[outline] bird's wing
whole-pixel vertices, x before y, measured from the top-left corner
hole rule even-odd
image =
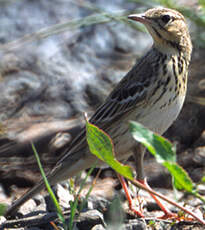
[[[104,130],[106,132],[107,128],[110,128],[114,123],[120,119],[124,119],[126,115],[139,107],[139,111],[142,106],[146,103],[148,96],[149,98],[147,87],[149,86],[151,78],[152,78],[153,72],[152,68],[149,63],[145,62],[142,58],[141,61],[136,64],[118,84],[108,97],[106,101],[98,108],[89,121],[93,124]],[[73,141],[65,150],[63,156],[59,162],[60,163],[65,160],[69,155],[82,150],[83,151],[87,147],[86,134],[86,128],[84,127],[77,137]]]
[[[96,125],[103,129],[107,126],[109,126],[114,122],[119,119],[125,116],[134,110],[141,110],[142,106],[146,103],[149,96],[149,90],[146,89],[150,86],[150,82],[152,79],[152,73],[153,75],[152,67],[147,63],[143,62],[143,58],[140,63],[133,67],[131,71],[127,73],[127,75],[121,80],[117,86],[111,93],[108,97],[104,104],[99,107],[90,120],[91,123]],[[139,68],[142,67],[144,68]]]

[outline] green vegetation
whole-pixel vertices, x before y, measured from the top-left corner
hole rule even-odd
[[[196,187],[193,183],[188,175],[185,170],[176,163],[176,155],[175,150],[169,141],[153,132],[147,129],[140,124],[136,122],[130,121],[130,130],[135,140],[140,143],[144,145],[160,164],[162,164],[170,173],[174,181],[173,185],[175,189],[181,190],[185,191],[194,196],[198,198],[205,203],[205,199],[198,193]],[[87,137],[88,144],[91,152],[95,155],[101,160],[105,162],[118,173],[132,182],[137,186],[150,192],[150,191],[144,188],[141,184],[134,180],[132,175],[128,166],[124,166],[119,162],[115,159],[114,148],[111,138],[103,131],[94,125],[86,121]],[[197,218],[192,212],[186,212],[196,218]],[[186,210],[176,204],[174,205],[178,207],[186,211]],[[167,203],[169,201],[166,199]],[[164,198],[160,197],[161,198],[165,200]]]

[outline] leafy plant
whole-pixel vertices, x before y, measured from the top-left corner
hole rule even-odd
[[[61,209],[58,201],[53,192],[47,179],[40,161],[40,159],[34,145],[32,143],[32,148],[38,164],[41,174],[45,183],[46,187],[53,202],[56,208],[57,214],[59,218],[63,225],[64,230],[68,230],[66,229],[72,230],[74,226],[74,219],[79,208],[79,215],[82,210],[92,190],[93,186],[92,184],[86,195],[85,199],[79,207],[78,207],[79,199],[80,194],[89,176],[92,172],[95,167],[95,165],[93,165],[90,169],[86,175],[86,176],[80,185],[80,187],[75,197],[74,201],[71,201],[70,204],[71,213],[70,214],[69,223],[67,224],[64,217],[63,213]]]
[[[174,184],[176,188],[181,190],[183,189],[187,191],[188,192],[192,192],[194,187],[194,185],[191,180],[187,173],[176,163],[176,154],[175,150],[170,142],[164,138],[149,130],[140,124],[136,122],[130,122],[130,129],[134,139],[144,145],[149,151],[156,159],[158,163],[162,164],[170,173],[174,179]]]
[[[184,169],[176,163],[176,154],[174,149],[170,142],[164,138],[149,130],[140,124],[136,122],[130,122],[130,130],[135,140],[139,142],[145,146],[156,159],[159,163],[166,167],[172,176],[174,180],[174,185],[177,189],[184,190],[195,196],[200,199],[205,203],[204,198],[194,189],[194,185],[190,178]],[[96,126],[86,121],[87,139],[88,143],[91,153],[97,156],[100,160],[104,161],[118,173],[128,179],[136,185],[152,193],[153,192],[153,191],[145,189],[141,184],[134,180],[133,175],[129,166],[125,166],[116,160],[114,154],[114,147],[111,139],[104,131],[100,129]],[[153,193],[153,194],[158,196],[180,208],[196,218],[202,223],[205,223],[194,214],[173,202],[168,201],[168,199],[165,199],[157,193]]]
[[[74,219],[76,215],[77,211],[78,211],[80,215],[80,213],[84,207],[87,200],[93,188],[93,185],[91,185],[87,193],[85,198],[79,207],[78,208],[79,201],[79,197],[82,190],[85,184],[85,183],[95,167],[95,165],[92,165],[94,166],[90,168],[90,169],[86,175],[86,176],[80,185],[80,187],[75,197],[74,201],[70,201],[70,207],[71,211],[69,223],[68,227],[70,229],[68,230],[72,230],[74,225]]]

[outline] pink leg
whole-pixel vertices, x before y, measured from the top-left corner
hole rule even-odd
[[[165,214],[161,217],[158,218],[162,219],[175,218],[177,218],[177,214],[170,212],[161,202],[156,196],[151,193],[150,194],[153,199],[154,199],[157,204],[161,209],[164,213]],[[144,180],[140,180],[139,182],[148,188],[152,190],[148,184],[145,178]]]
[[[134,212],[137,216],[141,217],[141,218],[145,216],[139,211],[138,211],[134,208],[133,207],[132,203],[132,199],[129,193],[127,185],[125,181],[124,177],[122,177],[122,176],[118,174],[118,177],[123,188],[125,192],[126,197],[128,201],[129,207],[130,210]]]

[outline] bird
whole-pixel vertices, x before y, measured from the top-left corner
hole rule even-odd
[[[128,19],[143,24],[153,39],[153,43],[147,53],[141,57],[127,74],[123,77],[101,105],[96,110],[89,120],[90,123],[95,125],[107,133],[112,139],[116,155],[115,156],[119,161],[123,161],[132,155],[134,156],[137,179],[143,183],[146,179],[144,171],[143,161],[145,149],[141,144],[136,142],[129,131],[129,121],[137,121],[149,129],[161,135],[171,126],[178,116],[181,110],[186,96],[188,71],[192,50],[192,44],[187,24],[183,15],[179,12],[172,9],[161,7],[149,9],[141,14],[133,14],[128,16]],[[54,185],[75,175],[82,170],[89,168],[97,161],[97,157],[90,153],[86,138],[86,128],[85,126],[69,146],[64,146],[61,159],[57,162],[54,168],[48,173],[47,177],[50,184]],[[21,205],[38,193],[45,187],[43,180],[41,180],[23,196],[15,201],[8,209],[6,215],[11,215],[16,212]],[[98,165],[104,164],[99,159]]]

